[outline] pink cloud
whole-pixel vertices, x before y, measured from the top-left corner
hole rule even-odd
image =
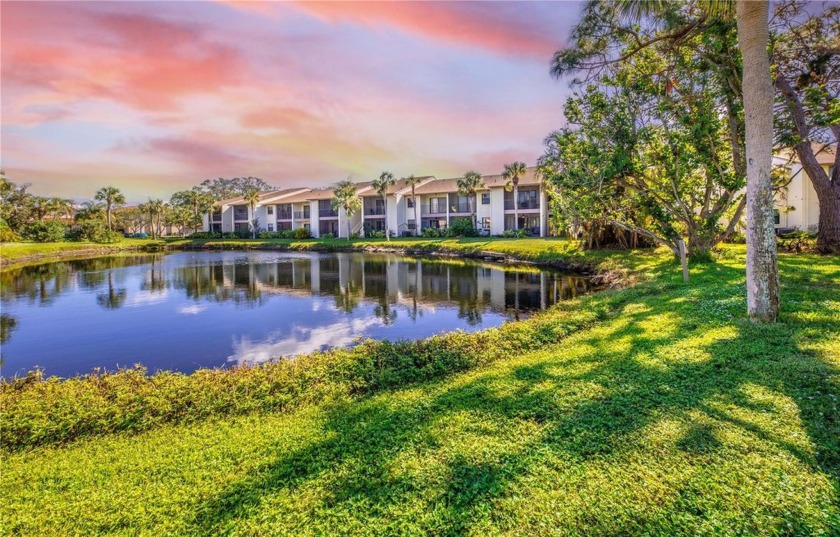
[[[533,25],[520,23],[514,18],[495,17],[492,11],[477,3],[468,6],[463,3],[433,2],[316,2],[304,1],[295,3],[298,8],[319,19],[333,23],[339,21],[349,20],[372,26],[387,24],[434,39],[492,51],[506,55],[520,55],[547,61],[561,43],[559,39],[536,31]]]

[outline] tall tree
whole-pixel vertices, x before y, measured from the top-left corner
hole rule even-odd
[[[779,293],[773,206],[773,187],[770,171],[772,160],[772,89],[767,51],[768,41],[768,5],[766,1],[712,0],[675,3],[663,1],[623,0],[613,3],[596,0],[588,3],[583,23],[572,32],[577,46],[555,53],[552,71],[555,77],[578,69],[594,70],[607,68],[654,44],[666,41],[677,47],[689,34],[702,33],[735,15],[739,47],[744,64],[740,79],[731,72],[731,55],[711,54],[700,67],[716,70],[724,76],[736,97],[729,96],[730,110],[738,105],[735,99],[742,99],[745,119],[746,156],[743,160],[747,184],[747,301],[749,318],[756,321],[771,321],[776,319],[779,305]],[[655,29],[654,34],[640,38],[638,25],[616,25],[616,14],[637,23],[646,18],[653,20],[647,27]],[[617,40],[635,45],[634,51],[616,56],[611,45]],[[738,114],[730,114],[730,122],[734,134],[738,134]],[[604,29],[611,27],[611,32],[592,35],[592,28]],[[733,158],[738,159],[738,147],[733,147]],[[737,146],[737,140],[733,134],[733,145]],[[722,64],[730,67],[718,69]]]
[[[477,230],[477,201],[476,196],[478,191],[485,188],[481,174],[472,170],[465,173],[462,177],[457,180],[457,185],[459,193],[466,196],[472,196],[473,200],[472,213],[473,228]]]
[[[504,169],[502,173],[502,177],[506,181],[505,188],[513,191],[514,209],[514,229],[519,229],[518,216],[519,201],[518,198],[518,187],[520,179],[525,175],[527,168],[525,163],[517,161],[512,163],[504,165]]]
[[[420,236],[421,228],[419,216],[419,210],[416,195],[416,187],[421,183],[422,179],[411,174],[409,177],[405,178],[406,184],[410,187],[412,204],[414,208],[415,224],[415,236]]]
[[[106,218],[108,229],[112,231],[112,209],[125,204],[125,197],[117,187],[108,186],[99,189],[95,195],[95,200],[105,202]]]
[[[388,227],[387,209],[388,205],[387,198],[389,188],[395,184],[395,182],[392,172],[384,171],[380,174],[379,178],[372,181],[372,186],[377,193],[383,198],[385,213],[385,230],[386,240],[390,242],[390,231]]]
[[[334,210],[338,212],[343,209],[347,223],[347,239],[350,240],[350,222],[352,215],[361,208],[362,202],[357,193],[357,187],[351,180],[345,180],[340,182],[336,185],[331,203]]]
[[[744,102],[747,170],[747,264],[747,306],[749,318],[761,322],[775,321],[778,316],[780,297],[777,262],[777,246],[774,228],[773,189],[771,174],[773,139],[773,91],[767,47],[769,42],[769,5],[767,1],[752,1],[740,0],[735,3],[739,46],[743,60],[743,75],[742,90]]]
[[[798,159],[815,190],[819,205],[817,248],[824,253],[840,253],[840,152],[837,145],[840,140],[840,36],[840,6],[830,6],[818,13],[813,12],[808,3],[800,0],[789,0],[776,3],[774,11],[773,59],[775,76],[774,81],[777,95],[776,118],[777,141],[781,148],[793,148]],[[827,172],[818,161],[818,150],[833,156],[833,167]]]
[[[259,190],[255,188],[250,188],[243,195],[244,200],[249,204],[251,220],[250,225],[252,236],[252,238],[256,238],[257,228],[259,223],[256,214],[256,206],[260,198]]]
[[[277,190],[260,178],[248,176],[244,177],[207,179],[201,183],[201,188],[211,194],[216,201],[240,196],[244,196],[247,191],[255,189],[259,191]]]
[[[195,231],[201,224],[201,215],[205,213],[214,201],[212,195],[199,187],[193,187],[193,189],[175,192],[170,199],[170,203],[176,207],[184,207],[188,209],[192,215],[191,220],[188,225]]]

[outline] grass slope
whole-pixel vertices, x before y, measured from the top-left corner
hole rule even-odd
[[[692,267],[692,285],[682,285],[678,270],[669,259],[644,267],[651,279],[631,289],[590,296],[563,306],[566,312],[591,311],[610,301],[616,306],[606,318],[552,345],[465,372],[361,395],[341,394],[285,413],[268,412],[208,419],[189,424],[165,424],[138,434],[123,433],[77,440],[71,444],[4,453],[0,492],[0,528],[8,534],[311,535],[325,534],[710,535],[820,535],[840,532],[840,261],[837,257],[781,256],[784,313],[779,324],[759,327],[744,321],[743,250],[734,248],[720,262]]]
[[[151,246],[156,246],[164,244],[162,241],[149,239],[124,239],[116,243],[108,244],[81,242],[27,243],[0,243],[0,263],[4,269],[14,266],[18,266],[32,262],[38,262],[42,263],[72,256],[88,256],[142,249]]]

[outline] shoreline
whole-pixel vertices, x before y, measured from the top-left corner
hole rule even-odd
[[[430,257],[442,257],[474,260],[505,264],[531,265],[578,273],[592,277],[597,283],[613,288],[624,287],[638,280],[633,272],[623,267],[603,266],[603,260],[577,249],[536,257],[517,255],[508,251],[493,248],[493,242],[497,241],[508,246],[518,240],[559,242],[558,239],[489,239],[462,242],[463,239],[419,239],[396,239],[389,242],[379,239],[355,239],[356,243],[341,239],[292,241],[266,239],[176,239],[165,241],[145,242],[141,244],[121,243],[117,245],[85,245],[79,248],[62,248],[54,251],[11,257],[0,255],[0,272],[54,262],[91,258],[127,252],[147,253],[181,251],[245,251],[378,253]],[[619,250],[594,251],[607,256],[617,254]],[[483,244],[484,248],[468,248],[473,244]],[[563,240],[567,247],[576,243]],[[74,243],[50,243],[60,245]],[[573,260],[572,253],[577,254]]]

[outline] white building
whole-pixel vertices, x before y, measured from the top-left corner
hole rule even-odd
[[[458,192],[457,179],[437,179],[432,176],[421,177],[413,192],[405,179],[399,179],[387,192],[387,204],[368,182],[357,183],[357,195],[362,199],[362,208],[348,219],[342,210],[334,211],[331,202],[334,192],[331,188],[318,189],[296,188],[261,193],[253,215],[247,201],[240,197],[222,201],[218,210],[209,218],[204,216],[204,229],[208,231],[248,233],[252,222],[256,217],[258,228],[263,231],[293,230],[302,227],[309,229],[313,237],[319,237],[329,233],[336,237],[356,233],[363,236],[373,231],[384,231],[387,227],[393,236],[416,235],[418,218],[421,230],[429,227],[443,229],[459,218],[475,219],[475,225],[480,232],[487,235],[501,235],[505,230],[524,229],[532,236],[546,236],[548,232],[548,208],[547,197],[534,168],[529,168],[518,184],[517,194],[518,204],[514,204],[514,191],[506,189],[506,181],[499,175],[483,176],[484,187],[474,195],[465,195]]]
[[[775,164],[784,166],[789,170],[790,182],[776,197],[776,228],[791,228],[816,232],[819,218],[819,205],[816,192],[810,179],[795,155],[791,156],[783,155],[775,157]],[[814,150],[818,161],[825,171],[831,176],[835,158],[836,145],[833,149],[819,151],[822,147],[815,146]]]

